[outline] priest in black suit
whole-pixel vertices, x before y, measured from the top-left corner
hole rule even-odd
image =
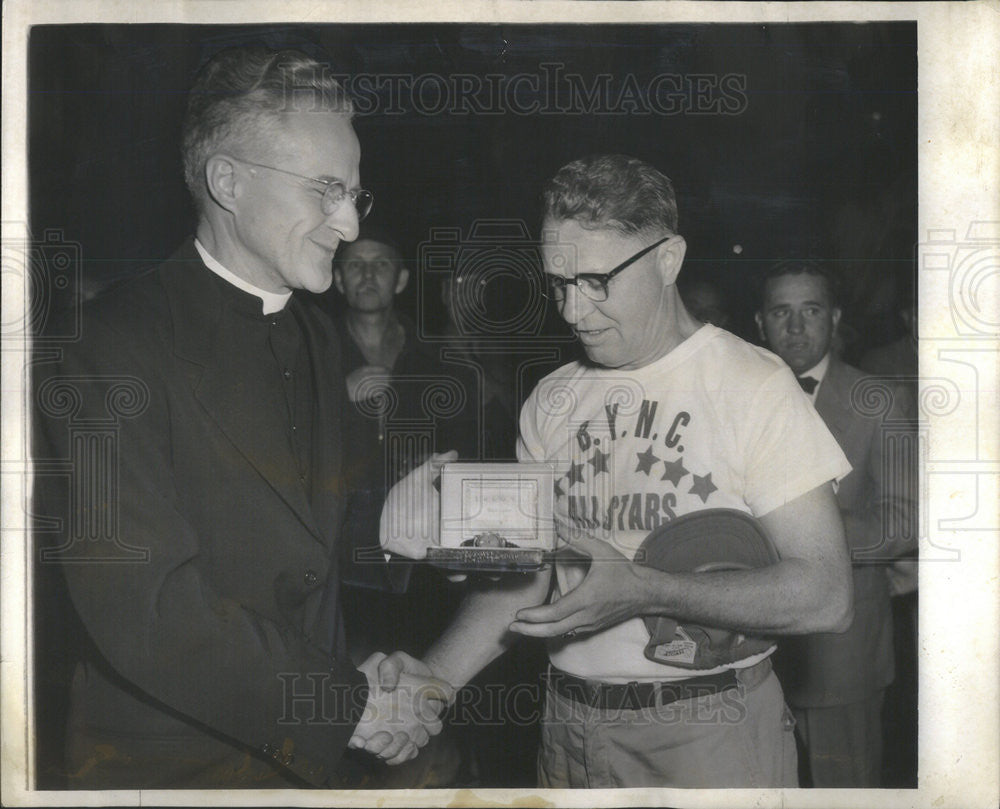
[[[424,698],[419,677],[398,697],[379,692],[370,676],[378,655],[356,669],[346,657],[338,602],[336,561],[344,503],[339,417],[346,402],[336,333],[326,315],[301,291],[322,292],[332,283],[332,259],[339,242],[354,240],[373,197],[359,186],[360,145],[351,125],[351,103],[322,66],[300,53],[251,48],[222,51],[203,68],[189,99],[183,142],[186,179],[199,213],[196,235],[167,262],[85,307],[80,341],[64,344],[61,361],[38,364],[34,382],[40,438],[35,458],[72,464],[68,483],[40,477],[38,509],[61,519],[66,531],[51,534],[41,560],[59,561],[90,650],[73,677],[67,735],[67,784],[72,788],[112,788],[349,786],[345,748],[361,746],[391,763],[406,761],[439,729],[439,702]]]

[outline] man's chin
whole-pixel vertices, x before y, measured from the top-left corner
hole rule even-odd
[[[819,361],[819,359],[813,359],[811,355],[806,355],[800,352],[786,352],[780,355],[781,357],[796,375],[800,375],[814,367]]]
[[[601,346],[591,346],[583,345],[584,351],[590,363],[601,367],[614,368],[625,363],[623,362],[616,362],[616,359],[609,351],[603,350]]]
[[[307,291],[316,294],[321,294],[326,292],[332,286],[333,280],[332,270],[324,273],[320,272],[312,275],[304,279],[303,288]]]
[[[793,358],[791,362],[786,361],[789,366],[797,376],[803,374],[813,368],[820,361],[810,358]]]

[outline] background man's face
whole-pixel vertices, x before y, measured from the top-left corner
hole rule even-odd
[[[373,240],[362,239],[346,247],[335,269],[337,289],[345,296],[347,304],[351,309],[368,312],[389,309],[395,298],[405,287],[409,273],[401,268],[400,257],[392,247]]]
[[[608,300],[597,303],[580,294],[575,285],[567,285],[565,300],[559,306],[560,314],[573,330],[591,361],[605,367],[631,369],[642,367],[659,358],[669,343],[669,327],[661,308],[665,291],[664,283],[656,263],[657,251],[652,251],[610,281]],[[655,238],[623,235],[611,228],[587,229],[572,220],[556,221],[546,220],[542,231],[553,236],[553,240],[544,242],[541,249],[545,273],[572,278],[579,273],[606,273],[656,239]]]
[[[767,282],[762,306],[756,317],[762,338],[798,375],[816,366],[828,351],[840,317],[840,310],[832,305],[824,277],[803,273],[782,275]]]
[[[699,320],[705,323],[710,323],[721,328],[727,328],[730,318],[725,309],[724,301],[718,291],[707,282],[699,281],[690,285],[682,294],[683,301],[691,314]]]
[[[323,213],[321,202],[324,186],[266,169],[241,166],[240,170],[249,173],[235,212],[236,236],[248,261],[253,263],[253,276],[264,281],[272,291],[284,292],[299,288],[318,293],[327,290],[332,282],[332,259],[340,241],[353,241],[358,235],[358,220],[355,208],[348,199],[329,215]],[[360,145],[348,118],[342,114],[305,111],[287,114],[268,154],[246,154],[237,156],[308,177],[340,181],[349,189],[358,188],[359,182]]]

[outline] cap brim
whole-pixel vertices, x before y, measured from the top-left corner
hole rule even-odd
[[[759,522],[749,514],[733,509],[708,509],[688,514],[664,524],[650,532],[636,553],[634,562],[667,572],[686,572],[713,569],[739,568],[748,569],[768,566],[779,561],[779,556],[770,538]]]

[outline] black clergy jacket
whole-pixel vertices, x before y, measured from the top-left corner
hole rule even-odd
[[[67,737],[67,785],[71,788],[336,786],[341,756],[367,701],[366,679],[344,655],[337,601],[337,553],[344,498],[341,470],[340,416],[346,401],[337,337],[329,318],[298,292],[278,317],[262,316],[260,302],[207,270],[190,241],[165,263],[83,308],[79,340],[66,342],[57,356],[36,356],[33,387],[38,442],[35,510],[43,518],[39,564],[58,563],[92,651],[73,676]],[[293,409],[282,394],[282,380],[310,373],[306,406],[308,458],[295,450]],[[284,370],[269,352],[269,329],[298,328],[303,347]]]

